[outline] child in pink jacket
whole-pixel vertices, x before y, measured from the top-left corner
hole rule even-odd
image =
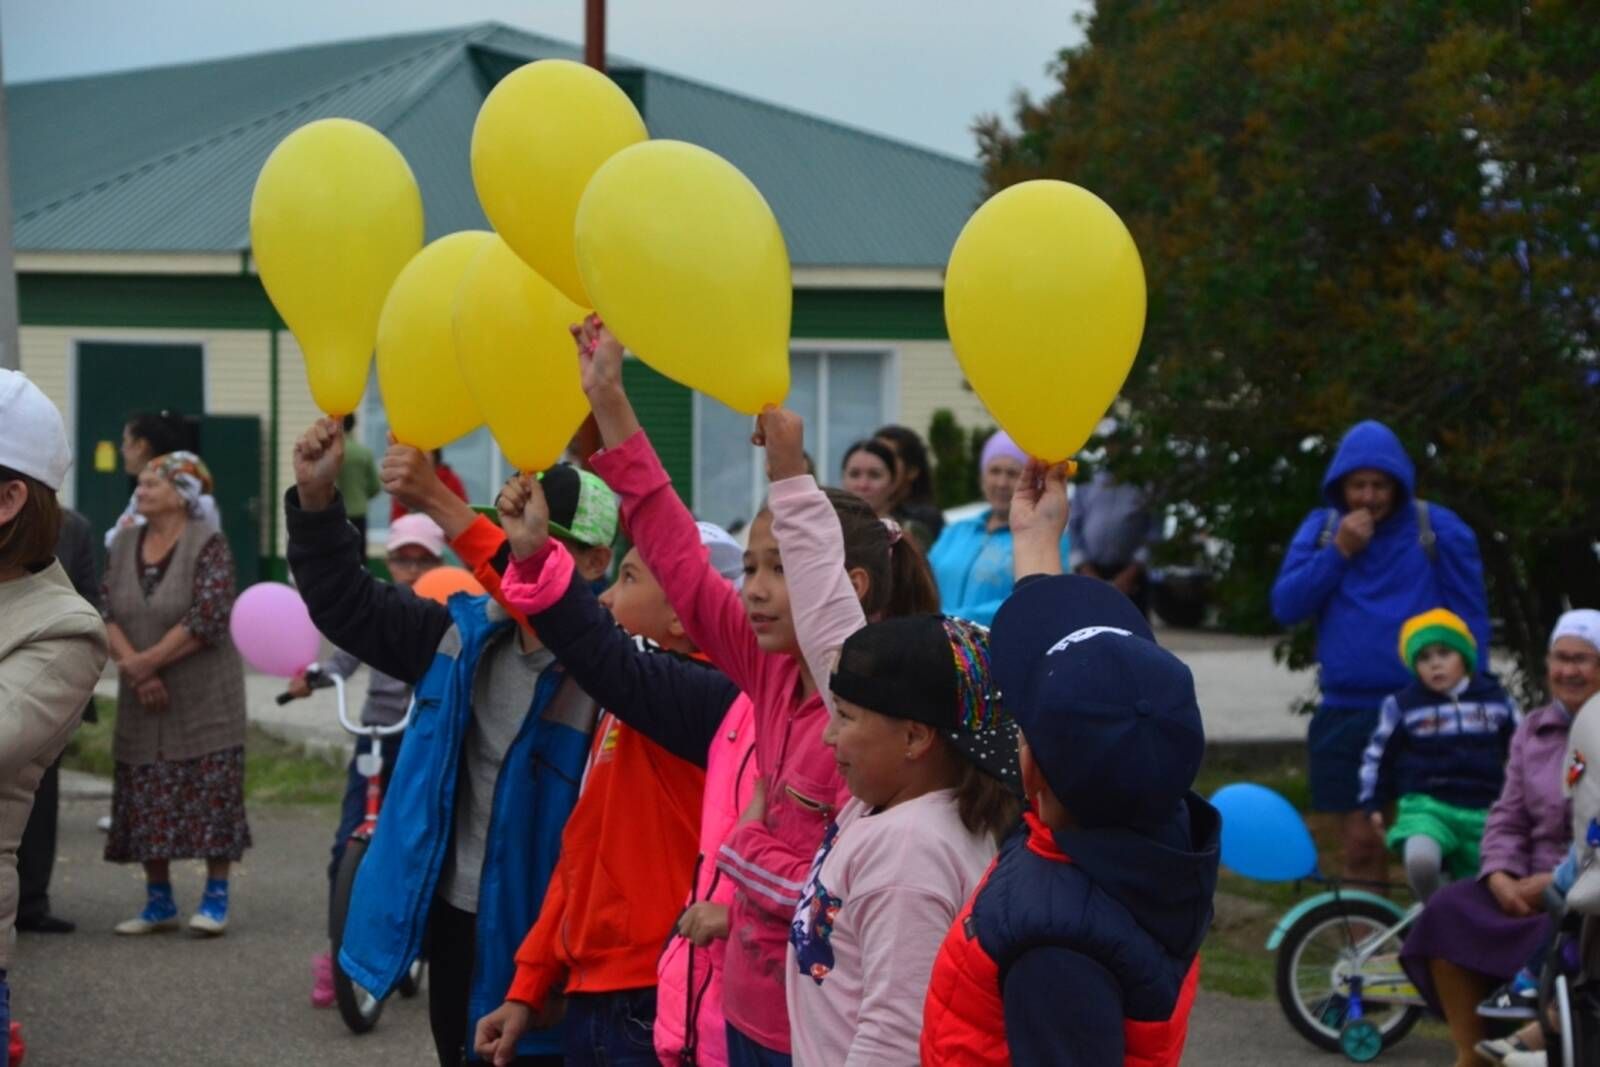
[[[648,568],[657,577],[691,641],[754,701],[759,779],[752,804],[719,851],[718,867],[736,886],[731,916],[700,933],[729,938],[722,991],[731,1060],[786,1065],[791,1048],[784,975],[788,932],[807,874],[826,827],[848,795],[831,751],[821,740],[828,712],[800,653],[770,513],[759,514],[751,528],[742,591],[715,580],[695,526],[638,423],[621,383],[622,347],[593,316],[574,332],[579,346],[582,381],[607,448],[591,457],[591,466],[619,495],[627,525]],[[846,567],[860,578],[861,609],[871,618],[936,609],[937,599],[925,568],[908,538],[891,545],[889,531],[857,497],[831,494],[845,545]],[[859,626],[860,614],[853,610],[811,621],[812,627],[838,644]],[[921,571],[923,582],[896,584],[896,576]],[[691,908],[684,924],[693,929],[699,916]]]

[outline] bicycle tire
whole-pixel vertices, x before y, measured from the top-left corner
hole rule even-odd
[[[1294,966],[1298,948],[1306,939],[1333,920],[1356,918],[1369,920],[1382,928],[1393,926],[1398,918],[1392,911],[1372,902],[1356,899],[1332,900],[1307,912],[1286,932],[1277,952],[1275,988],[1280,1009],[1297,1032],[1314,1046],[1329,1052],[1343,1052],[1338,1029],[1319,1026],[1306,1016],[1294,988]],[[1387,1050],[1406,1036],[1421,1018],[1422,1009],[1413,1006],[1397,1008],[1393,1022],[1379,1029],[1383,1036],[1383,1049]]]
[[[419,956],[401,978],[396,990],[401,997],[408,999],[416,997],[420,992],[424,983],[427,969],[427,963],[425,957]]]
[[[365,1034],[375,1027],[382,1013],[384,1001],[369,994],[346,975],[339,963],[342,934],[357,873],[368,847],[368,840],[353,836],[346,844],[335,878],[332,906],[331,925],[340,935],[333,943],[333,981],[336,1001],[342,1020],[353,1033]]]

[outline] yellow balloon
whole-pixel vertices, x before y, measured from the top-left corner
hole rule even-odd
[[[749,415],[785,398],[789,385],[788,343],[792,305],[790,264],[781,230],[762,194],[736,167],[704,148],[678,141],[654,140],[619,151],[594,175],[579,206],[575,231],[579,265],[594,308],[620,340],[656,370]]]
[[[990,198],[966,224],[951,254],[945,282],[945,315],[951,342],[968,380],[998,422],[1027,453],[1052,462],[1065,459],[1083,446],[1116,397],[1130,370],[1142,336],[1146,306],[1145,276],[1134,240],[1113,210],[1094,194],[1072,183],[1036,179],[1010,187]]]
[[[401,153],[378,131],[350,119],[322,119],[298,128],[273,149],[256,180],[250,214],[252,250],[263,286],[304,353],[312,396],[325,413],[337,417],[356,410],[365,387],[381,309],[392,282],[423,243],[423,207],[415,178]]]
[[[497,232],[527,264],[580,305],[589,307],[573,249],[574,219],[583,190],[597,169],[618,151],[649,136],[640,114],[626,94],[605,75],[589,67],[568,60],[542,60],[522,66],[501,80],[485,99],[474,126],[470,148],[471,169],[480,204]]]
[[[436,449],[474,430],[483,420],[464,379],[455,352],[453,317],[456,293],[471,261],[493,235],[487,231],[473,230],[454,233],[431,242],[404,267],[391,288],[380,315],[376,353],[378,378],[391,430],[400,442],[425,450]]]
[[[502,239],[495,237],[485,242],[467,269],[456,296],[454,320],[456,351],[462,374],[500,448],[520,471],[540,471],[558,460],[590,409],[581,387],[577,357],[568,327],[583,318],[585,311],[527,266]]]

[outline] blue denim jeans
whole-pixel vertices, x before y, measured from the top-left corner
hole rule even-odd
[[[565,1019],[565,1064],[569,1067],[654,1067],[658,1062],[653,1043],[653,1027],[656,1010],[656,989],[648,988],[593,994],[572,994],[567,997]]]
[[[9,994],[9,988],[6,980],[7,974],[6,970],[0,969],[0,1067],[7,1067],[9,1060],[10,1037]]]
[[[773,1050],[761,1045],[729,1024],[727,1025],[728,1057],[729,1067],[792,1067],[792,1055]]]

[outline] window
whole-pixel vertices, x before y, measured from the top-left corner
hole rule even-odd
[[[891,353],[845,349],[810,349],[791,352],[791,388],[786,404],[806,421],[806,447],[822,484],[836,484],[844,453],[852,442],[867,436],[891,419]],[[758,451],[749,444],[753,420],[704,395],[696,395],[694,511],[698,517],[736,531],[751,522],[766,496],[766,477]]]
[[[482,505],[492,504],[500,487],[512,471],[511,463],[501,453],[487,427],[483,426],[444,447],[444,459],[466,486],[471,503]],[[387,443],[389,425],[374,367],[358,414],[357,437],[372,450],[380,468]],[[381,545],[386,537],[391,509],[391,499],[387,493],[381,493],[372,500],[369,511],[369,543]]]

